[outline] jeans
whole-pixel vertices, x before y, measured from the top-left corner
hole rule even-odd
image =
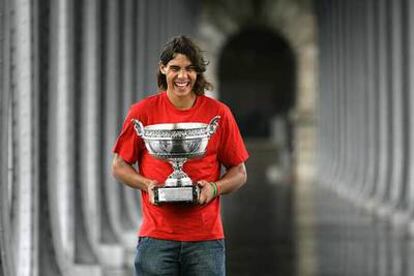
[[[172,276],[177,275],[211,276],[215,275],[220,276],[225,276],[225,245],[224,240],[218,240],[195,242],[185,242],[155,239],[146,237],[141,237],[138,242],[135,260],[135,276],[164,275]]]

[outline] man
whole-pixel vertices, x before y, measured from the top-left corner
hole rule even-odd
[[[135,266],[136,275],[225,275],[225,254],[223,229],[220,212],[220,196],[236,191],[246,182],[246,171],[244,163],[247,159],[248,155],[235,120],[227,106],[216,100],[205,96],[204,91],[212,87],[203,76],[207,64],[203,58],[200,50],[188,37],[180,36],[174,38],[166,44],[161,54],[158,75],[158,85],[162,92],[146,98],[131,106],[113,150],[115,154],[112,167],[113,175],[121,182],[133,188],[140,189],[142,197],[141,204],[143,219],[140,227]],[[150,155],[146,149],[143,141],[136,133],[131,120],[136,119],[142,122],[144,126],[162,123],[193,122],[208,123],[217,115],[221,117],[216,133],[210,138],[205,155],[201,158],[187,161],[183,169],[200,188],[198,204],[168,203],[155,205],[153,188],[163,183],[172,171],[171,165]],[[225,175],[220,175],[222,164],[226,169]],[[132,165],[138,163],[138,172]]]

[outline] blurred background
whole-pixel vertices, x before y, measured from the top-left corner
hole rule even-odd
[[[117,0],[0,0],[0,276],[131,275],[140,218],[139,193],[116,182],[110,172],[112,156],[111,150],[129,105],[157,91],[156,76],[161,46],[174,35],[185,34],[193,37],[205,52],[209,64],[207,76],[215,86],[207,95],[221,100],[230,106],[237,120],[251,156],[247,163],[248,182],[239,192],[222,197],[227,251],[227,275],[364,275],[403,276],[414,275],[414,116],[411,104],[414,100],[414,2],[407,0]]]

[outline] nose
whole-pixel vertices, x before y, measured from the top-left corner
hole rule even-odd
[[[180,69],[178,73],[178,77],[180,78],[184,78],[187,77],[187,72],[185,68],[181,69]]]

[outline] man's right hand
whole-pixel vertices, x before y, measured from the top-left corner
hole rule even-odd
[[[155,187],[157,187],[157,181],[153,180],[151,180],[147,186],[147,190],[149,198],[150,203],[154,205],[159,205],[155,203],[154,190]]]

